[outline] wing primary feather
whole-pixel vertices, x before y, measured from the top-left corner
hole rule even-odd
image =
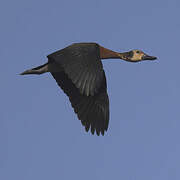
[[[89,103],[89,104],[87,108],[88,108],[88,114],[87,114],[85,126],[89,127],[88,128],[88,130],[89,130],[91,123],[92,110],[94,105],[94,103],[91,99]]]
[[[100,134],[104,135],[104,132],[107,131],[108,127],[109,119],[109,102],[107,93],[106,89],[106,85],[105,74],[104,76],[104,80],[101,82],[99,78],[96,78],[97,73],[89,73],[89,71],[79,71],[79,77],[78,79],[77,76],[73,75],[75,80],[79,83],[80,81],[80,88],[77,88],[77,83],[75,84],[71,78],[65,71],[63,71],[59,72],[51,73],[55,79],[58,84],[68,96],[75,113],[76,113],[78,117],[85,128],[86,132],[90,130],[92,134],[96,133],[99,137]],[[95,94],[93,90],[95,86],[99,87],[99,88]],[[95,85],[97,81],[101,84],[99,85]],[[80,91],[82,89],[83,93],[82,95]],[[89,92],[89,96],[87,96],[88,94],[88,90]],[[78,80],[76,80],[77,77]],[[83,80],[82,78],[83,75]]]
[[[97,113],[96,111],[97,115],[96,126],[96,133],[99,137],[100,134],[101,126],[101,118],[103,117],[101,117],[99,108],[97,106]]]
[[[88,110],[89,101],[87,101],[82,108],[82,110],[81,108],[79,114],[78,112],[79,117],[82,122],[85,121],[88,113],[89,109]]]
[[[89,73],[89,79],[86,84],[86,95],[89,96],[90,94],[91,85],[93,77],[93,74]]]
[[[89,94],[88,95],[86,85],[89,77],[89,73],[87,72],[85,75],[84,82],[82,84],[81,93],[83,94],[85,91],[85,95],[88,96]]]

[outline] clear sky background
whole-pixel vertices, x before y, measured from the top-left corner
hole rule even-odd
[[[87,0],[53,0],[49,1],[39,0],[1,0],[0,7],[0,60],[1,64],[0,79],[0,180],[7,180],[68,180],[72,179],[101,180],[119,179],[126,180],[180,180],[180,174],[180,51],[180,0]],[[108,84],[108,90],[110,101],[110,123],[108,131],[104,136],[94,136],[86,132],[74,113],[66,96],[58,86],[49,73],[41,76],[21,76],[17,74],[27,69],[40,65],[47,61],[46,55],[75,42],[97,42],[107,48],[121,52],[133,49],[141,49],[151,55],[158,57],[158,61],[135,63],[130,63],[119,60],[107,60],[103,62]]]

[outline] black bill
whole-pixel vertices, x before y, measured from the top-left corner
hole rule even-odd
[[[154,56],[150,56],[146,54],[144,54],[142,58],[144,60],[156,60],[158,58]]]

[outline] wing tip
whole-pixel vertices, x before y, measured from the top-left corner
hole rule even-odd
[[[93,127],[94,128],[91,127],[90,129],[90,126],[85,126],[85,131],[88,133],[89,132],[93,135],[95,135],[100,136],[100,135],[104,136],[106,134],[104,133],[108,131],[105,129],[97,130],[97,128]],[[90,130],[91,131],[89,131],[89,130]],[[96,132],[96,133],[95,134],[95,132]]]

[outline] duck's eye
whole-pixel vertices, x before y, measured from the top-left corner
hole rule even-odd
[[[140,53],[140,51],[136,51],[136,53]]]

